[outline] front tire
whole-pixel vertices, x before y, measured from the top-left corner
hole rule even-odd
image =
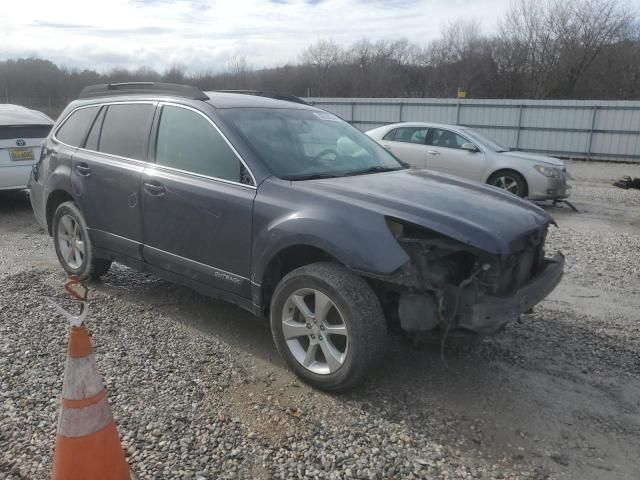
[[[371,367],[381,360],[384,353],[387,332],[385,318],[378,299],[364,280],[344,267],[334,263],[322,262],[301,267],[292,271],[283,278],[276,288],[272,299],[270,313],[271,330],[277,349],[288,365],[303,381],[316,388],[329,391],[345,391],[354,387],[364,379]]]
[[[502,170],[492,174],[487,181],[487,183],[507,191],[522,198],[526,197],[528,193],[528,188],[527,183],[524,177],[516,171],[508,170]]]
[[[107,273],[111,265],[111,260],[95,258],[93,247],[90,240],[85,220],[81,212],[73,202],[69,201],[59,205],[54,214],[52,228],[55,250],[59,261],[65,271],[70,275],[78,276],[82,279],[95,279]]]

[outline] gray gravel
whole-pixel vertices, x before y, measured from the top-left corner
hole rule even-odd
[[[453,479],[640,478],[640,355],[640,288],[639,257],[640,193],[615,189],[604,182],[606,166],[576,164],[571,168],[578,179],[572,196],[582,213],[576,215],[565,208],[551,209],[560,226],[549,237],[549,251],[560,249],[567,254],[567,274],[559,289],[532,314],[524,316],[494,337],[474,342],[453,339],[447,344],[445,367],[436,344],[413,345],[400,338],[391,339],[386,363],[363,388],[337,397],[317,392],[298,382],[277,356],[265,326],[241,310],[117,265],[92,289],[89,328],[130,465],[141,479],[292,478],[432,478]],[[45,479],[50,471],[66,343],[65,324],[39,297],[60,293],[64,277],[54,258],[49,238],[36,227],[25,201],[0,198],[0,432],[0,479]]]
[[[404,421],[391,421],[361,407],[305,388],[296,399],[276,398],[278,388],[269,396],[262,395],[272,381],[269,376],[253,375],[227,344],[189,328],[150,305],[121,301],[118,297],[97,291],[92,296],[89,326],[130,465],[140,478],[294,478],[421,478],[428,476],[475,479],[490,471],[498,479],[506,467],[478,462],[422,433],[413,431]],[[50,466],[65,350],[65,326],[37,296],[57,294],[63,277],[59,272],[33,270],[1,277],[0,284],[4,293],[0,303],[3,319],[0,329],[0,368],[3,372],[0,399],[5,413],[0,421],[0,441],[5,447],[0,455],[0,478],[45,478]]]

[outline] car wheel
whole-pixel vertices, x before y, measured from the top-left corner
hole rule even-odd
[[[288,365],[302,380],[316,388],[329,391],[343,391],[351,389],[364,379],[370,368],[382,359],[386,340],[386,323],[380,303],[372,290],[363,279],[340,265],[328,262],[322,262],[301,267],[292,271],[283,278],[276,288],[272,299],[270,313],[271,330],[277,349]]]
[[[111,265],[111,261],[99,258],[95,258],[84,218],[74,203],[69,201],[59,205],[54,214],[52,227],[55,250],[60,263],[66,272],[70,275],[76,275],[83,279],[94,279],[106,274]]]
[[[523,176],[514,171],[504,170],[495,173],[491,175],[487,182],[489,184],[505,190],[520,197],[526,197],[527,193],[527,183]]]

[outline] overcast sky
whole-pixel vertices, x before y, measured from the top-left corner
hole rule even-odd
[[[223,70],[232,55],[244,55],[253,67],[274,66],[295,60],[304,48],[320,39],[331,39],[340,44],[347,45],[364,37],[374,40],[405,38],[423,45],[438,35],[443,25],[455,18],[478,19],[486,32],[494,31],[497,18],[502,15],[510,0],[381,0],[375,1],[349,0],[112,0],[95,2],[91,0],[11,0],[11,8],[0,8],[0,59],[34,56],[49,59],[60,65],[105,70],[115,67],[137,68],[144,65],[161,71],[173,64],[180,64],[190,72]]]

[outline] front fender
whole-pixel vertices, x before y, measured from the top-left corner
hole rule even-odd
[[[280,252],[289,247],[301,245],[314,247],[323,250],[346,266],[355,270],[380,274],[390,274],[409,260],[408,256],[390,232],[382,214],[365,211],[346,205],[337,208],[326,205],[310,206],[309,202],[296,202],[294,198],[289,206],[275,206],[260,196],[256,201],[254,212],[255,225],[252,253],[252,281],[258,285],[262,283],[271,260]],[[278,214],[273,216],[274,210],[279,210]]]

